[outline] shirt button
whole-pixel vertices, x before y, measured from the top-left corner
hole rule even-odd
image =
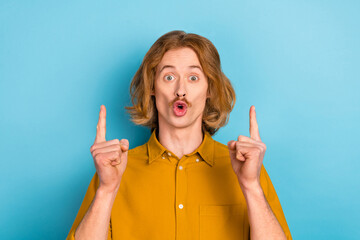
[[[181,166],[179,166],[179,170],[182,170],[184,168]]]
[[[182,209],[183,209],[183,204],[179,204],[179,208]]]
[[[199,162],[199,159],[196,159],[196,162]]]
[[[171,156],[171,154],[172,153],[168,152],[168,155]]]

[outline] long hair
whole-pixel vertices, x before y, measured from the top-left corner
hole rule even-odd
[[[207,98],[205,107],[202,118],[202,128],[212,135],[228,122],[229,115],[233,108],[236,100],[235,93],[230,81],[221,70],[220,56],[214,45],[206,38],[199,35],[182,31],[172,31],[163,35],[154,43],[146,54],[139,68],[133,78],[130,87],[130,93],[133,106],[125,107],[131,116],[131,119],[135,124],[150,127],[152,132],[154,128],[158,128],[158,114],[155,103],[155,97],[150,94],[154,89],[156,69],[163,56],[168,50],[186,47],[193,49],[196,53],[208,82],[208,90],[211,98]]]

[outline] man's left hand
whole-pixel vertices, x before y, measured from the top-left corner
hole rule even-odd
[[[229,141],[227,145],[229,150],[230,157],[233,169],[239,181],[240,186],[244,190],[260,186],[260,172],[264,156],[266,149],[266,145],[262,142],[260,138],[258,126],[256,118],[255,106],[251,106],[249,111],[250,125],[250,137],[240,135],[237,141]]]

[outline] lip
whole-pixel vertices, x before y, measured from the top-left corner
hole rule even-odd
[[[176,116],[181,117],[185,115],[187,111],[187,107],[188,107],[186,103],[183,101],[176,101],[173,105],[173,111]],[[184,107],[181,109],[176,106],[181,105]]]

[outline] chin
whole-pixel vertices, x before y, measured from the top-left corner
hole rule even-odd
[[[191,125],[191,123],[185,121],[181,122],[183,121],[179,122],[181,121],[172,121],[174,122],[169,122],[169,125],[175,128],[185,128]]]
[[[197,117],[192,116],[189,114],[187,114],[181,117],[178,117],[174,115],[171,113],[168,114],[170,115],[159,115],[159,123],[160,121],[172,128],[177,128],[181,129],[189,127],[196,124],[197,119],[200,118],[201,118],[201,114]],[[162,121],[160,119],[161,117]]]
[[[190,118],[185,116],[183,117],[178,117],[174,116],[169,119],[168,124],[175,128],[186,128],[192,126],[196,124],[196,119],[190,119]]]

